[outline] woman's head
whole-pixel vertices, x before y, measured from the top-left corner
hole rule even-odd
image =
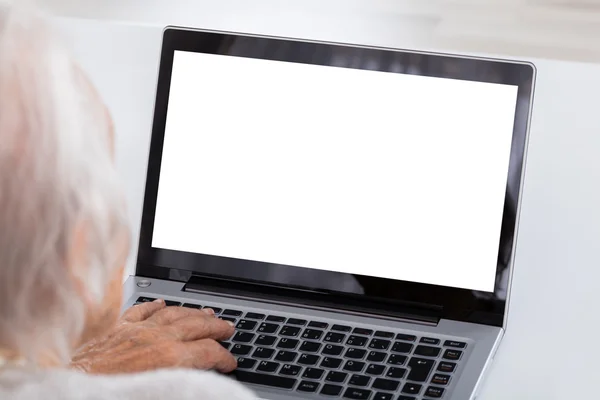
[[[19,354],[33,360],[55,355],[67,360],[72,347],[115,322],[120,300],[120,278],[128,248],[127,216],[123,196],[112,161],[112,125],[106,109],[89,82],[41,19],[0,4],[0,349]]]

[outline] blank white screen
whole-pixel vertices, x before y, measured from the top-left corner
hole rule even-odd
[[[321,269],[476,290],[493,291],[517,93],[514,86],[193,53],[176,51],[174,57],[152,247]]]

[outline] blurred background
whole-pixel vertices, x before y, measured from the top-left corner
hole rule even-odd
[[[600,61],[600,0],[218,0],[33,0],[45,7],[65,16],[156,25],[172,24],[207,28],[230,29],[264,33],[265,21],[270,27],[279,26],[278,33],[287,32],[291,36],[299,32],[305,38],[307,30],[298,31],[297,26],[286,26],[291,18],[308,23],[316,38],[344,30],[356,32],[357,42],[367,42],[377,32],[379,38],[384,31],[396,45],[400,40],[405,48],[423,48],[464,52],[492,53],[497,55],[522,56],[578,61]]]

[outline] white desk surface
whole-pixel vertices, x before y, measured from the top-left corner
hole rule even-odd
[[[600,277],[600,65],[534,60],[538,68],[538,75],[528,157],[508,330],[481,395],[480,400],[535,399],[599,399],[597,373],[600,369],[600,299],[597,291]],[[136,247],[141,213],[161,31],[160,27],[111,24],[86,20],[60,20],[60,24],[85,70],[89,73],[112,111],[117,131],[117,161],[127,190]],[[391,39],[370,37],[369,45],[389,44]],[[128,266],[133,267],[133,256]]]

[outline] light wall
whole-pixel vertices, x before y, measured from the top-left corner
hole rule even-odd
[[[331,33],[342,29],[354,35],[344,34],[343,38],[353,37],[358,44],[387,45],[379,40],[374,44],[374,38],[386,35],[397,45],[400,37],[404,47],[411,48],[475,52],[504,55],[565,59],[583,61],[600,61],[600,0],[285,0],[73,0],[35,0],[40,4],[61,15],[77,17],[158,25],[178,25],[269,34],[264,27],[281,34],[306,37],[306,25],[311,25],[311,38],[335,40]]]

